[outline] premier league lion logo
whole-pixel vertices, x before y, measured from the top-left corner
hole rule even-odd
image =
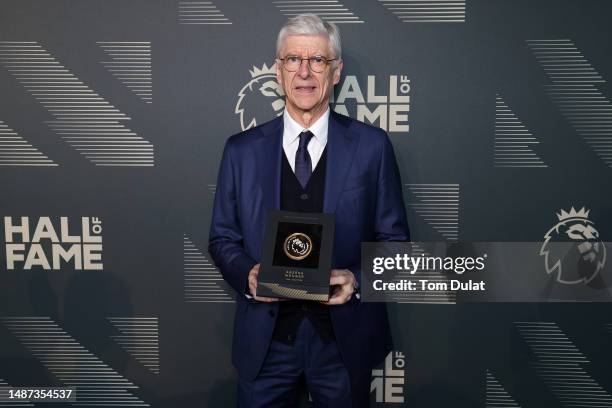
[[[257,117],[262,122],[269,120],[282,114],[285,105],[283,92],[276,79],[276,69],[274,64],[268,68],[265,63],[261,69],[254,66],[250,71],[252,79],[239,91],[238,96],[239,98],[235,108],[235,113],[239,115],[242,131],[257,125]]]
[[[285,253],[290,259],[297,260],[301,260],[307,257],[311,253],[312,249],[312,241],[309,236],[303,233],[294,233],[287,237],[284,243],[283,248]]]
[[[545,240],[540,251],[540,255],[545,257],[545,267],[548,274],[556,273],[556,281],[566,284],[590,283],[602,270],[606,261],[606,249],[593,222],[588,219],[589,211],[583,208],[577,211],[572,207],[569,213],[563,210],[557,215],[559,222],[544,235]],[[567,245],[560,244],[570,242],[574,243],[567,252]]]

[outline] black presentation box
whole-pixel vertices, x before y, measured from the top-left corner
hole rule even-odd
[[[268,215],[261,265],[258,277],[257,295],[261,296],[321,301],[328,301],[330,293],[330,275],[335,223],[333,214],[317,213],[301,213],[273,210]]]

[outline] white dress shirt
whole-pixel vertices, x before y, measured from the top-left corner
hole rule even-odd
[[[299,134],[308,129],[314,135],[308,144],[307,149],[311,159],[313,173],[321,157],[326,145],[328,136],[328,127],[330,111],[329,106],[325,113],[308,128],[304,128],[290,116],[286,109],[283,114],[284,129],[283,132],[283,150],[293,171],[295,172],[295,159],[299,143]]]

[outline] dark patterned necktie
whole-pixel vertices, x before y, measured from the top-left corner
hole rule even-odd
[[[300,134],[299,139],[299,145],[296,153],[295,162],[295,174],[302,187],[305,188],[312,173],[312,165],[311,158],[308,152],[307,148],[308,144],[314,135],[309,131],[305,131]]]

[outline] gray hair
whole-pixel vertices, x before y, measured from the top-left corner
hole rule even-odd
[[[306,14],[300,14],[288,20],[279,32],[277,39],[277,44],[276,51],[277,57],[280,57],[280,52],[286,37],[294,35],[318,35],[328,37],[331,50],[334,54],[333,58],[341,59],[341,41],[340,32],[336,24],[323,21],[320,17],[315,14],[308,13]]]

